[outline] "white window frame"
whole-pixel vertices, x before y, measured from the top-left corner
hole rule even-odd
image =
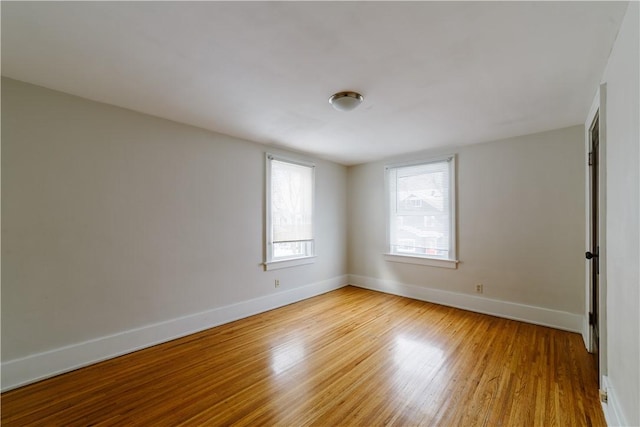
[[[385,166],[386,224],[386,244],[387,252],[382,255],[386,261],[456,269],[459,262],[457,258],[457,220],[456,207],[457,203],[456,194],[456,154],[449,155],[431,158],[424,160],[393,164]],[[417,166],[432,163],[438,163],[444,161],[449,161],[449,201],[450,205],[449,250],[449,258],[441,258],[431,257],[427,255],[415,255],[408,253],[397,253],[391,251],[391,226],[392,214],[391,212],[392,200],[390,180],[390,174],[391,170],[404,167]]]
[[[265,219],[265,260],[263,263],[264,270],[267,271],[314,263],[316,258],[315,245],[315,223],[316,219],[315,210],[315,198],[316,194],[315,183],[315,164],[307,161],[290,157],[266,153],[265,156]],[[312,180],[311,184],[312,190],[312,235],[310,255],[273,260],[273,230],[271,214],[271,161],[273,160],[294,164],[312,168]]]

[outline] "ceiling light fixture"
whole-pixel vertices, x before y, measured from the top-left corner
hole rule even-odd
[[[349,91],[343,91],[345,92],[340,92],[333,95],[329,98],[329,102],[336,110],[341,111],[350,111],[354,109],[361,104],[364,98],[361,94],[355,92]]]

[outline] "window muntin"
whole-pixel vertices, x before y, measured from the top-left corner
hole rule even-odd
[[[314,164],[300,162],[267,154],[267,204],[266,209],[267,215],[266,226],[267,230],[266,243],[266,263],[312,257],[314,256],[314,228],[313,224],[314,196]]]
[[[389,254],[405,256],[452,260],[456,260],[455,242],[455,157],[451,156],[443,159],[436,159],[417,164],[391,166],[387,167],[387,178],[389,205],[388,220]]]

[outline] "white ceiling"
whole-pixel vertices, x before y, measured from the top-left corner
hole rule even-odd
[[[262,143],[291,148],[349,165],[429,148],[474,143],[569,126],[584,122],[627,5],[623,2],[47,2],[1,2],[2,23],[2,75],[76,95]],[[355,111],[343,113],[332,110],[327,100],[332,93],[343,90],[356,90],[364,95],[364,103]]]

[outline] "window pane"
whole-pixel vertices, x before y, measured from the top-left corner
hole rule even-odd
[[[282,258],[300,257],[307,256],[312,256],[312,241],[305,241],[303,242],[297,242],[275,243],[273,245],[273,259]]]
[[[391,210],[390,215],[390,252],[394,253],[447,259],[454,254],[450,254],[451,240],[450,181],[450,161],[443,161],[412,166],[392,168],[389,172]]]

